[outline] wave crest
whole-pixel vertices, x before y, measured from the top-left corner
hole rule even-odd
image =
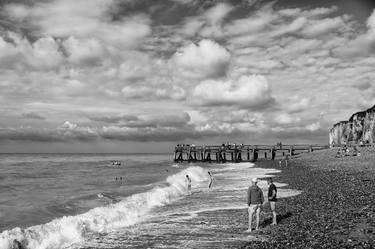
[[[16,239],[22,243],[27,249],[47,249],[68,248],[69,246],[83,242],[87,238],[89,234],[113,231],[117,229],[133,225],[143,220],[150,211],[155,207],[162,206],[177,200],[186,194],[185,175],[189,175],[194,183],[198,184],[207,179],[207,171],[200,167],[194,166],[183,170],[177,174],[169,176],[166,180],[167,184],[165,187],[156,187],[148,191],[130,196],[119,202],[108,206],[95,208],[90,210],[86,213],[74,216],[66,216],[55,219],[48,223],[30,227],[25,229],[17,228],[5,231],[0,234],[0,249],[11,249],[13,240]]]

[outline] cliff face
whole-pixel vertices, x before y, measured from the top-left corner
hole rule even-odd
[[[358,112],[352,115],[348,121],[343,121],[336,123],[330,131],[329,137],[330,141],[330,144],[338,144],[355,143],[357,144],[361,142],[366,143],[375,143],[375,106],[374,106],[366,111]]]

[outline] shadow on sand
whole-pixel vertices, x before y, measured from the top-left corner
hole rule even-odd
[[[288,218],[292,216],[292,213],[290,212],[288,212],[284,214],[278,214],[276,220],[277,218],[277,223],[279,223],[283,221],[283,220]],[[264,220],[261,225],[261,227],[265,227],[271,225],[272,221],[272,217],[271,217],[264,219]]]

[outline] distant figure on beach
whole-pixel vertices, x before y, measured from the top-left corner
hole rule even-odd
[[[187,185],[187,189],[189,197],[191,194],[191,179],[188,174],[187,176],[186,174],[186,178],[185,181]]]
[[[213,177],[210,171],[208,171],[209,180],[208,185],[208,189],[210,190],[212,186],[213,181]]]
[[[277,216],[276,211],[276,201],[277,189],[273,182],[272,178],[269,178],[267,181],[269,186],[268,193],[268,200],[270,204],[271,209],[273,216],[272,225],[276,225],[277,223],[277,219],[276,221]]]
[[[254,214],[255,212],[256,214],[256,225],[255,229],[259,231],[259,223],[261,207],[264,201],[264,198],[262,190],[257,186],[258,180],[257,178],[253,178],[252,181],[252,185],[248,188],[247,195],[247,199],[249,218],[249,227],[247,231],[251,232],[252,230],[252,218]]]

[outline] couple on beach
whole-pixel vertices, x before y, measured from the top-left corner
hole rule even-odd
[[[249,228],[247,231],[251,232],[252,230],[252,219],[254,214],[256,214],[256,225],[255,230],[259,230],[259,224],[260,214],[261,208],[264,202],[264,198],[262,190],[257,186],[258,180],[257,178],[253,178],[252,181],[252,185],[248,188],[247,195],[247,200],[249,216]],[[268,192],[268,198],[273,216],[272,225],[276,225],[277,224],[276,217],[276,199],[277,189],[273,182],[272,178],[268,178],[267,182],[268,182],[269,187]]]
[[[186,174],[185,182],[187,186],[187,194],[190,196],[192,194],[191,189],[191,179],[188,174],[187,176]],[[212,186],[213,181],[214,179],[210,171],[208,171],[208,180],[209,178],[208,185],[208,190],[210,190]]]

